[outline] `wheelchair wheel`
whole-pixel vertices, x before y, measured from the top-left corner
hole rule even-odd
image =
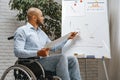
[[[61,78],[57,76],[53,76],[53,80],[63,80]]]
[[[0,80],[37,80],[35,76],[32,71],[28,68],[22,65],[15,65],[13,66],[12,66],[7,69],[6,70],[3,74]]]

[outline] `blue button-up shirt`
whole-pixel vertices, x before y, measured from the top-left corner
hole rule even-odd
[[[39,28],[36,30],[35,29],[30,23],[27,23],[27,24],[23,26],[18,28],[15,33],[14,36],[14,52],[16,57],[22,58],[37,57],[37,51],[43,48],[44,48],[44,47],[47,43],[51,42],[51,41],[45,33]],[[61,42],[50,49],[52,51],[56,50],[54,49],[62,48],[67,41],[67,37],[65,40],[61,41]]]

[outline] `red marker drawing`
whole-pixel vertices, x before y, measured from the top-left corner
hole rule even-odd
[[[76,6],[76,3],[74,3],[74,6]]]
[[[80,0],[81,4],[83,1],[84,0]]]

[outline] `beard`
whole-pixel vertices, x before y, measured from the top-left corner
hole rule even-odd
[[[37,19],[36,25],[37,23],[38,27],[43,26],[44,26],[44,24],[38,20]]]
[[[44,23],[43,21],[43,23],[38,20],[37,20],[36,24],[37,22],[38,26],[39,27],[46,33],[48,32],[46,32],[47,30]]]

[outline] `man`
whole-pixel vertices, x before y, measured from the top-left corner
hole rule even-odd
[[[81,80],[79,68],[79,65],[77,59],[74,57],[67,57],[63,54],[60,54],[52,56],[46,57],[49,55],[49,51],[53,51],[59,48],[62,48],[67,41],[67,40],[72,39],[76,36],[77,32],[71,32],[71,33],[68,38],[65,39],[58,44],[56,44],[56,46],[52,48],[44,48],[45,44],[49,43],[50,41],[50,39],[48,37],[39,27],[40,26],[43,24],[44,24],[44,18],[40,9],[36,8],[29,8],[27,12],[28,23],[25,25],[17,29],[14,36],[14,52],[17,57],[22,58],[36,57],[40,57],[39,61],[43,66],[46,69],[44,70],[52,71],[56,71],[57,76],[61,77],[62,79],[63,80]]]

